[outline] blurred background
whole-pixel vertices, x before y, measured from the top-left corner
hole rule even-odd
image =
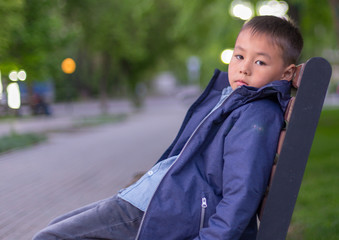
[[[0,217],[0,239],[30,239],[34,232],[46,225],[51,218],[82,205],[111,195],[130,180],[132,173],[147,170],[173,139],[188,106],[208,83],[215,68],[226,71],[237,35],[245,21],[256,15],[274,15],[291,18],[300,28],[305,41],[300,63],[314,56],[324,57],[332,64],[333,72],[323,111],[289,232],[288,239],[339,239],[338,179],[339,89],[339,0],[287,0],[283,1],[241,0],[196,0],[192,1],[170,0],[0,0]],[[132,142],[149,162],[136,164],[128,161],[139,157],[126,148]],[[94,129],[79,133],[79,127],[98,126]],[[17,150],[39,142],[39,146]],[[117,157],[112,153],[120,150],[122,154]],[[130,175],[123,173],[122,169],[131,171]],[[132,170],[124,164],[135,166]],[[66,192],[61,189],[67,184]],[[121,161],[111,163],[116,158]]]
[[[271,14],[290,17],[299,25],[305,40],[305,45],[301,62],[313,56],[323,56],[331,62],[334,68],[333,78],[329,92],[336,93],[338,86],[338,71],[339,53],[338,46],[339,24],[338,1],[334,0],[323,1],[309,0],[268,1],[222,0],[205,1],[201,0],[186,2],[175,0],[127,0],[123,1],[105,0],[57,0],[53,1],[35,0],[19,0],[9,1],[1,0],[0,57],[1,85],[1,103],[3,108],[7,106],[11,93],[17,89],[11,83],[18,83],[21,96],[21,104],[33,106],[39,97],[49,102],[57,102],[93,98],[101,100],[103,112],[107,98],[127,97],[136,105],[142,104],[142,97],[164,86],[196,84],[202,87],[209,81],[214,69],[227,70],[227,57],[234,44],[237,34],[245,20],[255,15]],[[154,86],[154,81],[159,75],[166,73],[166,79]],[[9,104],[14,108],[18,108],[18,103]],[[66,59],[71,61],[62,62]]]

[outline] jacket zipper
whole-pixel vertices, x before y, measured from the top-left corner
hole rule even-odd
[[[161,183],[172,167],[178,160],[182,153],[186,148],[189,143],[202,124],[205,122],[210,115],[224,104],[226,100],[230,98],[230,96],[234,94],[234,91],[232,91],[232,93],[227,97],[214,109],[207,115],[205,117],[199,124],[195,129],[189,138],[180,152],[177,158],[173,164],[172,162],[172,164],[167,171],[167,172],[163,177],[161,181],[158,185],[157,188],[158,188]],[[144,220],[148,207],[147,207],[142,218],[137,234],[135,240],[138,240]],[[155,191],[151,199],[151,201],[153,197],[156,191]],[[203,211],[205,215],[205,210],[203,210]],[[207,204],[206,202],[206,206],[207,208]],[[206,201],[206,198],[202,198],[205,199]],[[204,208],[203,208],[201,209],[206,209]]]
[[[200,229],[202,229],[203,228],[205,216],[205,212],[207,207],[207,201],[205,197],[203,197],[202,200],[201,206],[201,210],[200,225]]]

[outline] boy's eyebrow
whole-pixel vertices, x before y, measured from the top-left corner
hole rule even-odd
[[[257,55],[263,56],[268,58],[271,59],[271,56],[268,54],[264,52],[257,52]],[[233,48],[236,50],[237,49],[241,51],[245,51],[246,50],[242,47],[238,45],[237,45]]]
[[[261,52],[256,53],[261,56],[267,57],[267,58],[271,60],[271,56],[269,54]]]

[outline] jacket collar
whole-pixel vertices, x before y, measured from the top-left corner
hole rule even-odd
[[[279,103],[282,110],[285,111],[288,104],[290,98],[291,86],[291,82],[284,80],[278,80],[270,83],[260,88],[258,88],[247,86],[242,86],[234,90],[234,95],[238,95],[238,97],[235,97],[241,99],[241,105],[252,101],[264,98],[268,98],[274,100]],[[211,87],[216,90],[220,91],[224,88],[230,86],[228,78],[228,73],[220,71],[216,68],[215,73],[216,78]]]
[[[234,91],[236,91],[246,99],[245,103],[255,100],[264,98],[268,98],[276,101],[279,103],[282,110],[285,111],[287,106],[290,99],[291,86],[291,82],[290,82],[286,80],[278,80],[270,83],[260,88],[251,87],[247,86],[242,86],[239,88]]]

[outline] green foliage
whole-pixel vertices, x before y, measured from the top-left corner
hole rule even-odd
[[[23,19],[22,14],[23,4],[23,0],[19,0],[5,1],[1,0],[3,1],[0,1],[0,11],[1,21],[2,25],[0,29],[0,61],[4,61],[8,56],[8,52],[7,51],[11,42],[11,35],[12,31],[19,29],[22,24]]]
[[[7,151],[16,149],[21,148],[35,144],[43,141],[46,140],[46,136],[42,134],[35,134],[31,133],[25,134],[20,134],[12,133],[12,134],[0,137],[0,153],[6,152]]]
[[[187,81],[187,76],[186,61],[191,55],[199,57],[201,61],[201,68],[200,85],[206,85],[212,75],[215,68],[226,70],[227,66],[223,64],[220,59],[220,55],[223,50],[227,48],[233,48],[237,35],[243,23],[243,21],[232,18],[229,14],[230,1],[197,1],[183,2],[181,1],[176,4],[181,5],[179,9],[173,30],[173,35],[178,39],[178,43],[173,49],[174,54],[174,59],[166,59],[167,65],[171,69],[175,69],[180,81],[186,83]]]
[[[336,20],[332,13],[331,8],[329,1],[305,0],[307,1],[294,0],[290,1],[292,7],[294,7],[298,13],[298,23],[301,29],[304,39],[303,61],[313,56],[322,56],[324,49],[333,49],[338,48],[337,43],[337,38],[336,33],[334,29],[334,23]]]
[[[65,30],[63,24],[63,20],[58,3],[58,1],[22,0],[7,1],[1,0],[0,5],[3,26],[0,30],[0,68],[5,87],[8,82],[7,76],[10,71],[22,69],[26,71],[28,76],[26,80],[29,92],[32,81],[38,81],[45,80],[49,78],[57,78],[60,73],[59,67],[61,62],[60,54],[62,54],[68,34],[69,30]]]
[[[307,240],[318,239],[334,240],[338,238],[339,234],[339,225],[338,214],[339,216],[337,183],[339,182],[339,177],[338,173],[339,165],[338,159],[339,159],[338,145],[339,131],[339,109],[323,110],[319,123],[312,148],[297,202],[292,220],[291,230],[287,239],[292,240],[303,239]]]
[[[228,67],[220,62],[220,54],[226,48],[232,48],[243,21],[230,16],[229,9],[232,1],[216,0],[197,0],[193,1],[169,0],[71,0],[46,1],[42,0],[0,0],[0,9],[2,24],[0,31],[0,69],[4,77],[12,69],[25,69],[28,75],[27,81],[53,79],[55,83],[57,98],[63,100],[82,94],[94,97],[100,96],[119,96],[129,94],[133,96],[139,83],[148,81],[160,70],[172,71],[183,84],[187,82],[186,60],[191,56],[198,56],[201,61],[200,85],[206,85],[215,67],[226,71]],[[290,14],[296,19],[300,26],[305,39],[305,45],[302,61],[312,56],[321,56],[324,49],[333,49],[338,48],[333,24],[339,20],[334,18],[328,1],[306,0],[289,0]],[[60,68],[61,61],[68,56],[76,59],[77,67],[75,73],[70,76],[63,73]],[[255,5],[259,0],[250,1]]]
[[[173,50],[178,44],[178,40],[174,36],[171,29],[175,26],[175,21],[178,8],[173,2],[164,0],[147,0],[131,1],[133,0],[119,1],[112,0],[110,1],[65,1],[66,19],[78,29],[77,40],[73,43],[77,46],[71,52],[76,59],[77,65],[77,70],[74,75],[73,81],[70,87],[75,88],[92,96],[101,95],[120,95],[129,92],[131,96],[136,96],[135,91],[140,82],[150,78],[161,59],[168,58],[172,59]]]

